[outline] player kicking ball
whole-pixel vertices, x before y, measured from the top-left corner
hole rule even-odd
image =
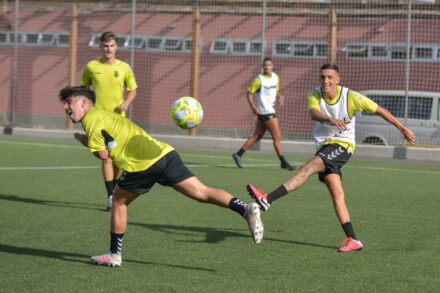
[[[110,247],[109,252],[102,255],[91,257],[92,263],[116,267],[122,266],[122,243],[127,228],[128,216],[128,205],[140,195],[149,191],[155,183],[171,187],[190,198],[200,202],[213,204],[235,211],[246,220],[255,243],[259,243],[263,240],[264,227],[260,217],[260,209],[257,203],[247,204],[222,189],[214,189],[203,184],[185,165],[173,147],[163,142],[158,141],[129,119],[115,113],[98,109],[94,105],[96,99],[94,91],[85,87],[66,87],[60,91],[59,98],[63,105],[64,111],[73,123],[81,123],[86,134],[75,133],[74,137],[85,146],[98,158],[102,160],[110,157],[117,166],[123,170],[113,195],[113,207],[111,216],[110,235]]]
[[[308,106],[311,119],[315,121],[315,126],[313,135],[317,149],[316,155],[298,169],[296,174],[273,191],[267,194],[262,190],[250,184],[247,187],[250,194],[259,204],[263,211],[267,211],[274,201],[301,187],[312,175],[318,174],[319,180],[325,184],[331,195],[335,211],[346,237],[343,242],[344,246],[339,249],[340,252],[349,252],[361,250],[364,246],[357,238],[352,225],[349,212],[345,202],[345,195],[342,185],[342,177],[341,168],[350,160],[355,148],[355,113],[362,111],[377,114],[385,120],[396,127],[410,144],[415,143],[415,134],[404,125],[387,110],[361,94],[340,86],[339,68],[333,64],[324,64],[320,69],[320,86],[311,91],[308,95]]]

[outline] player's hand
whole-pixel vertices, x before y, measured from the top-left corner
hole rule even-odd
[[[125,103],[120,104],[118,107],[119,110],[123,112],[126,112],[128,109],[129,104],[128,106],[128,104],[124,102]]]
[[[284,105],[285,97],[282,95],[280,95],[277,101],[278,101],[278,106],[280,106],[280,107]]]
[[[81,133],[76,132],[75,134],[74,132],[74,138],[82,144],[82,145],[87,146],[88,144],[88,139],[86,135]]]
[[[343,131],[341,130],[346,130],[347,127],[346,126],[347,122],[344,120],[336,119],[332,118],[331,117],[329,121],[333,124],[333,125],[337,127],[337,129]]]
[[[408,128],[405,127],[402,131],[402,133],[407,141],[411,144],[414,144],[416,139],[416,137],[414,133]]]

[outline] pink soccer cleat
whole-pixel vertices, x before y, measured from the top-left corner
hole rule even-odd
[[[259,205],[261,210],[263,211],[267,211],[269,209],[270,205],[270,204],[267,199],[267,194],[261,189],[259,189],[255,187],[251,184],[247,184],[247,189],[249,193],[256,201]]]
[[[362,243],[358,240],[353,239],[350,237],[343,239],[343,243],[345,243],[345,245],[338,250],[341,252],[349,252],[358,251],[362,249],[363,247]]]

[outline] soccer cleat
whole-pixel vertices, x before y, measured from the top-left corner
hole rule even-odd
[[[112,267],[120,267],[122,262],[122,258],[120,253],[113,253],[109,252],[109,253],[103,255],[97,256],[92,256],[90,261],[94,264],[102,265]]]
[[[356,240],[350,237],[343,239],[343,243],[346,244],[338,250],[341,252],[349,252],[358,251],[362,249],[363,247],[362,243],[358,240]]]
[[[251,203],[246,205],[246,210],[245,217],[249,226],[253,239],[256,244],[260,244],[263,239],[264,231],[264,226],[261,220],[260,215],[260,210],[259,206],[255,203]]]
[[[267,195],[262,189],[258,189],[251,184],[247,184],[247,189],[249,193],[255,200],[259,205],[261,210],[263,211],[267,211],[269,208],[271,204],[268,202]]]
[[[281,168],[284,169],[291,171],[296,169],[296,166],[294,165],[290,165],[289,163],[285,162],[286,163],[281,163]]]
[[[108,195],[107,206],[107,210],[111,210],[112,208],[112,200],[113,196],[111,194],[109,197]]]
[[[241,158],[237,153],[233,153],[235,154],[232,154],[232,157],[238,168],[242,168],[241,162]]]

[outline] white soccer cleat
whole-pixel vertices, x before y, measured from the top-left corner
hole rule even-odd
[[[111,194],[108,198],[107,203],[107,210],[111,210],[112,208],[112,200],[113,196]]]
[[[92,256],[90,261],[94,264],[102,265],[112,267],[120,267],[122,262],[122,258],[120,253],[114,253],[109,252],[109,253],[103,255],[97,256]]]
[[[256,244],[260,244],[263,239],[264,231],[264,226],[261,220],[260,216],[261,214],[259,205],[256,203],[251,203],[246,205],[246,210],[245,217],[249,226],[253,239]]]

